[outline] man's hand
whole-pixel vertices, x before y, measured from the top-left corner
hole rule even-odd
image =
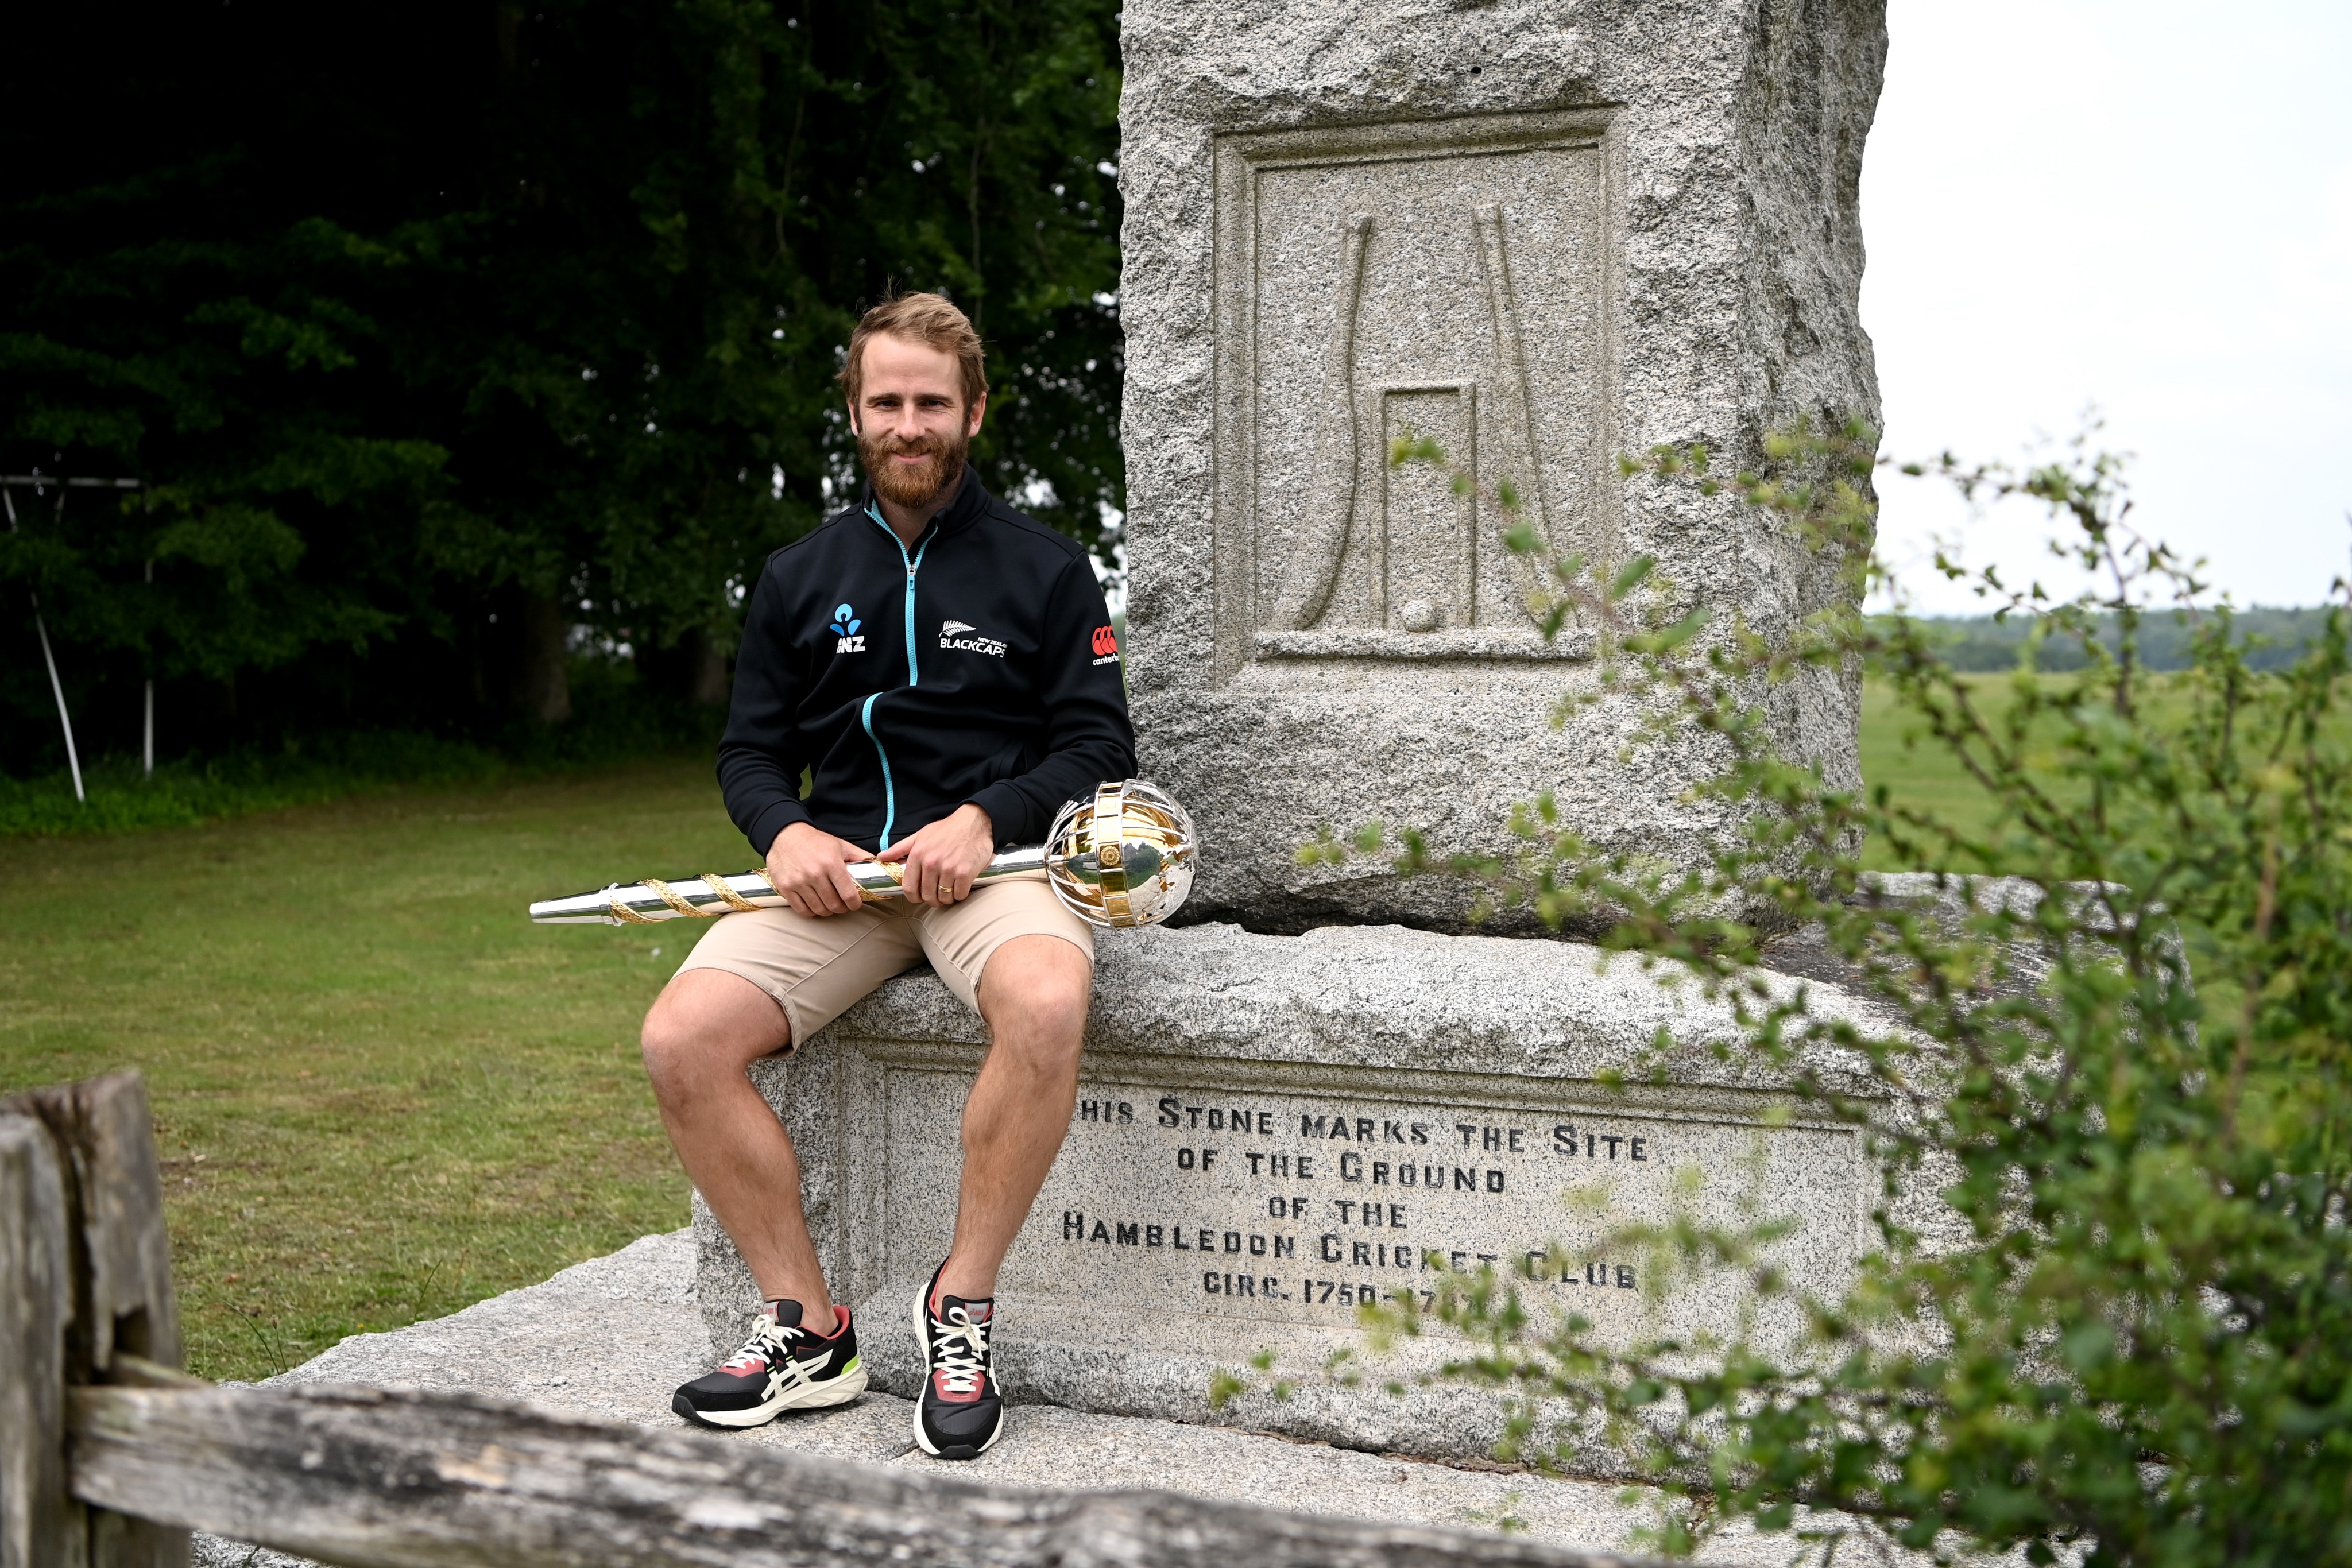
[[[855,844],[824,832],[805,821],[790,825],[773,839],[765,862],[770,880],[786,900],[787,906],[804,915],[823,916],[845,914],[861,907],[863,900],[856,883],[845,869],[848,863],[868,859],[867,852]]]
[[[943,907],[969,897],[976,876],[990,862],[995,849],[992,821],[984,810],[968,802],[950,816],[926,826],[876,858],[883,862],[904,861],[903,886],[912,901]]]

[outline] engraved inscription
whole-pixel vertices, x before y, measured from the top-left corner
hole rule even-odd
[[[1628,1224],[1682,1216],[1733,1224],[1781,1214],[1799,1223],[1776,1257],[1790,1275],[1827,1288],[1849,1267],[1857,1244],[1862,1184],[1855,1141],[1846,1129],[1683,1119],[1657,1112],[1510,1109],[1456,1103],[1402,1103],[1349,1095],[1205,1091],[1171,1084],[1085,1084],[1064,1150],[1007,1262],[1005,1287],[1033,1303],[1089,1312],[1114,1306],[1195,1312],[1215,1318],[1345,1327],[1358,1303],[1429,1293],[1442,1272],[1490,1266],[1519,1275],[1523,1290],[1622,1329],[1648,1315],[1697,1322],[1721,1312],[1720,1285],[1652,1272],[1654,1260],[1610,1238]],[[891,1160],[908,1167],[891,1185],[908,1203],[886,1227],[896,1274],[928,1270],[952,1214],[913,1195],[953,1192],[961,1082],[949,1074],[893,1071]]]

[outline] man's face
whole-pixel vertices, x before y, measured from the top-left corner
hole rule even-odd
[[[885,333],[871,337],[863,347],[864,374],[859,399],[850,411],[861,459],[878,495],[887,502],[910,508],[920,508],[947,495],[961,477],[971,437],[978,432],[985,409],[985,396],[966,406],[957,360],[950,353]]]

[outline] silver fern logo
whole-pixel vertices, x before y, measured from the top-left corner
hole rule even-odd
[[[943,622],[939,642],[940,649],[967,651],[1002,658],[1007,651],[1004,642],[975,634],[978,629],[970,623],[951,619]]]

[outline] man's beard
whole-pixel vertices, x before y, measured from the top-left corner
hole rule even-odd
[[[891,435],[857,435],[859,455],[877,493],[886,501],[908,508],[919,508],[946,497],[962,476],[968,455],[969,438],[959,432],[951,436],[930,435],[906,442]],[[926,461],[910,467],[897,461],[898,455],[915,453],[926,454]]]

